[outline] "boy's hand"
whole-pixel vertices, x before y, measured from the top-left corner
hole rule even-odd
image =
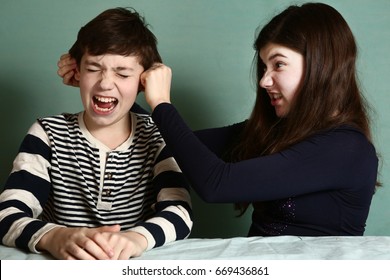
[[[148,245],[146,238],[142,235],[136,232],[128,231],[126,232],[106,232],[102,233],[102,235],[114,252],[113,256],[110,258],[113,260],[126,260],[132,257],[136,257],[141,255],[146,249]]]
[[[77,66],[75,59],[70,56],[70,54],[64,54],[62,55],[61,55],[60,59],[57,64],[58,68],[57,73],[63,80],[64,84],[76,87],[79,87],[79,81],[75,79],[75,73]]]
[[[125,260],[142,254],[147,249],[147,241],[145,237],[135,232],[120,232],[120,225],[106,226],[96,228],[78,228],[58,227],[51,230],[43,236],[37,245],[37,249],[46,251],[53,255],[56,259],[79,260],[101,260],[118,259]]]
[[[101,234],[104,232],[119,232],[121,227],[117,225],[115,226],[105,226],[97,228],[79,228],[60,227],[54,228],[45,234],[41,239],[36,246],[38,250],[46,251],[58,259],[72,260],[77,259],[91,260],[96,259],[111,259],[114,255],[114,250]]]

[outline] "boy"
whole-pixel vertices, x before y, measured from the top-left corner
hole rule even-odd
[[[192,216],[187,182],[174,160],[165,148],[165,143],[148,114],[129,112],[139,91],[140,75],[156,62],[161,62],[156,39],[137,12],[123,8],[106,10],[80,29],[77,40],[69,52],[77,64],[75,77],[79,84],[84,111],[77,114],[64,114],[40,119],[33,124],[23,142],[14,163],[13,169],[0,196],[0,240],[4,245],[17,247],[34,252],[46,251],[60,259],[125,259],[140,255],[144,251],[188,236],[192,227]]]

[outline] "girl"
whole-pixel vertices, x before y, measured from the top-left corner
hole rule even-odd
[[[344,19],[333,7],[320,3],[308,3],[301,6],[291,6],[272,19],[260,32],[254,44],[258,85],[256,99],[252,114],[247,121],[227,127],[206,130],[197,133],[197,138],[189,129],[170,102],[169,94],[171,70],[160,63],[143,73],[141,79],[145,88],[146,100],[153,110],[152,117],[182,170],[201,197],[208,202],[234,202],[243,213],[251,203],[253,207],[252,224],[248,235],[274,236],[279,235],[320,236],[327,235],[363,235],[372,197],[376,187],[378,162],[375,149],[371,142],[370,127],[365,104],[356,80],[356,62],[357,48],[352,32]]]

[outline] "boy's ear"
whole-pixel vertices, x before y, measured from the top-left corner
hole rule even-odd
[[[75,73],[74,77],[76,81],[80,81],[80,74],[78,66],[77,68],[76,66]]]
[[[138,93],[143,92],[144,91],[144,87],[141,82],[140,80],[138,88]]]

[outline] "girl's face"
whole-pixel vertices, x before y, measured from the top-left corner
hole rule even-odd
[[[293,50],[278,44],[270,43],[260,50],[260,58],[265,67],[263,76],[259,82],[259,85],[266,90],[271,100],[271,104],[275,109],[276,115],[281,118],[287,116],[291,108],[292,103],[303,78],[304,68],[304,56]]]

